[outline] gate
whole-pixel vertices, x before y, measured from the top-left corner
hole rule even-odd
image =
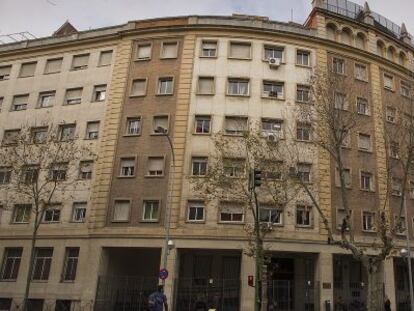
[[[99,276],[97,289],[95,306],[94,311],[147,311],[147,297],[155,290],[158,283],[158,278],[133,277]]]
[[[182,278],[174,280],[175,288],[174,311],[187,311],[202,310],[215,309],[219,311],[238,311],[240,304],[240,279],[210,279]]]

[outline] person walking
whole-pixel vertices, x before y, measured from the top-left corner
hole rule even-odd
[[[386,299],[384,303],[384,311],[391,311],[391,303],[388,297],[386,297]]]
[[[151,294],[150,295],[148,299],[148,306],[150,311],[164,311],[162,310],[168,311],[168,306],[167,299],[164,293],[164,289],[163,285],[158,285],[157,290]]]

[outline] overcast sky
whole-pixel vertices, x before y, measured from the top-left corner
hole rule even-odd
[[[233,13],[239,13],[268,16],[273,20],[284,21],[290,21],[292,9],[294,22],[303,23],[311,9],[311,0],[0,0],[0,35],[17,32],[28,31],[37,37],[50,35],[67,20],[68,20],[79,30],[122,24],[130,20],[167,16],[188,15],[194,14],[229,15]],[[414,33],[414,20],[412,16],[414,9],[414,0],[369,0],[371,10],[383,15],[399,25],[404,21],[410,33]],[[355,0],[356,3],[363,4],[365,0]]]

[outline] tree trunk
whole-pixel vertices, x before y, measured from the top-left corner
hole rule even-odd
[[[30,256],[28,272],[26,282],[25,292],[24,296],[23,305],[23,311],[28,311],[29,309],[28,303],[30,288],[32,276],[35,250],[35,246],[37,237],[37,227],[35,223],[33,230],[31,241]]]
[[[256,248],[255,265],[256,270],[255,291],[255,311],[261,311],[262,301],[262,280],[263,258],[263,242],[261,238],[260,237],[260,232],[256,232]]]
[[[376,311],[383,310],[384,305],[383,280],[383,271],[381,266],[381,262],[376,264],[369,264],[366,268],[368,277],[367,292],[367,311]]]

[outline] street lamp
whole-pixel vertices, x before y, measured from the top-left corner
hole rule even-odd
[[[169,165],[172,169],[168,179],[169,191],[166,204],[165,221],[164,223],[165,229],[164,251],[163,256],[162,266],[165,270],[167,266],[167,262],[168,254],[170,249],[174,248],[175,244],[173,240],[170,240],[170,228],[172,204],[172,194],[174,178],[175,168],[175,155],[173,145],[171,140],[167,133],[167,129],[160,126],[158,126],[154,132],[161,135],[166,137],[168,141],[170,147],[172,158],[172,165]],[[165,279],[162,280],[163,286],[165,283]]]

